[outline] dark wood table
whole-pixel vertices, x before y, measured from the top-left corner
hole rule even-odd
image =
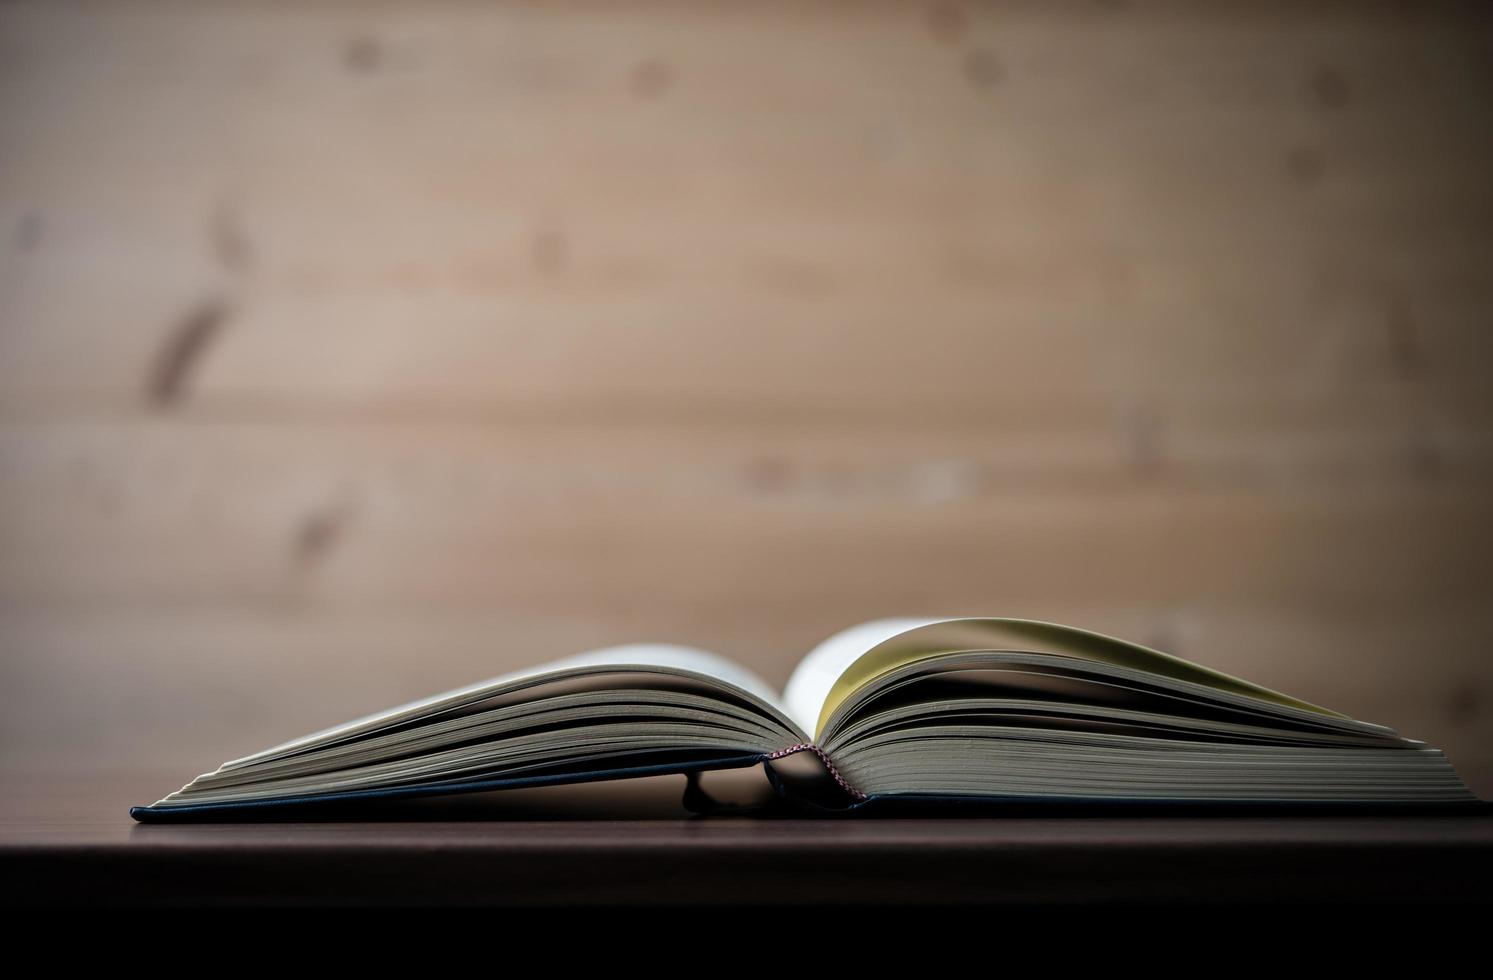
[[[6,904],[133,906],[292,905],[704,906],[997,904],[1220,903],[1347,901],[1370,903],[1464,903],[1485,901],[1493,868],[1493,817],[1432,815],[1321,816],[1157,814],[868,819],[767,819],[685,816],[676,803],[684,777],[475,796],[384,815],[378,820],[140,826],[127,816],[128,805],[150,801],[183,780],[176,774],[81,777],[7,775],[0,807],[0,856]]]

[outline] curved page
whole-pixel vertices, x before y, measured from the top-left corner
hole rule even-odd
[[[1069,657],[1143,672],[1200,685],[1232,694],[1340,719],[1347,716],[1164,653],[1101,634],[1040,621],[994,618],[885,620],[859,625],[830,638],[809,654],[791,678],[785,692],[791,718],[818,738],[831,715],[852,692],[885,673],[933,656],[963,650],[1027,652]]]
[[[457,705],[472,702],[511,687],[520,687],[545,675],[603,667],[651,667],[688,675],[698,675],[741,691],[785,724],[789,718],[780,696],[757,675],[721,657],[696,648],[662,644],[627,644],[584,653],[513,672],[392,708],[313,733],[224,764],[219,770],[244,766],[369,733]]]

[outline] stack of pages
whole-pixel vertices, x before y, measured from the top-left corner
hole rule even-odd
[[[781,694],[745,668],[701,650],[667,645],[627,645],[575,656],[384,711],[225,763],[155,803],[130,810],[138,821],[268,817],[310,804],[355,807],[362,801],[762,765],[782,797],[822,812],[855,812],[891,803],[997,803],[1479,804],[1440,750],[1397,733],[1141,646],[1080,629],[1029,620],[981,618],[944,620],[883,620],[854,627],[823,642],[802,660]]]

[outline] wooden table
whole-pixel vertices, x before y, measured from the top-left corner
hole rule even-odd
[[[1484,900],[1493,867],[1493,816],[1022,816],[943,819],[763,819],[679,816],[675,808],[682,777],[635,780],[620,803],[617,786],[467,798],[442,809],[413,810],[405,820],[150,826],[133,823],[126,810],[173,787],[178,775],[114,775],[106,777],[7,776],[0,806],[0,872],[8,905],[351,905],[668,906],[989,903],[1007,905],[1356,901],[1378,903],[1463,903]]]

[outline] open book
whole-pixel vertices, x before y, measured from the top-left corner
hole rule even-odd
[[[1440,750],[1396,733],[1151,649],[1079,629],[1024,619],[882,620],[853,627],[823,642],[801,661],[781,694],[739,665],[694,648],[634,644],[583,654],[438,695],[303,737],[224,764],[150,806],[130,810],[141,821],[267,816],[310,804],[354,805],[359,801],[763,765],[780,798],[819,811],[856,811],[901,802],[1092,802],[1402,804],[1478,803]]]

